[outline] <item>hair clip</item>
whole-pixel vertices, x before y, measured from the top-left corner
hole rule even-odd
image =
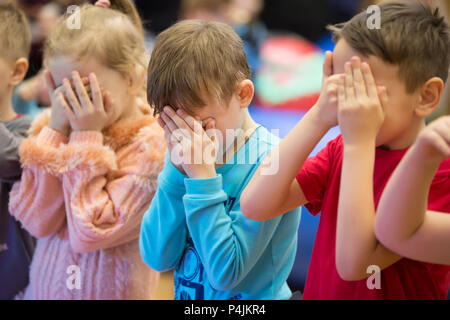
[[[96,0],[95,6],[97,6],[105,8],[109,8],[111,5],[110,1],[108,0],[98,0],[97,2]]]

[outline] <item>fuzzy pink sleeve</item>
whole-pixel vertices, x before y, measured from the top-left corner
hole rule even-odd
[[[149,131],[146,136],[114,153],[111,149],[103,144],[103,135],[98,132],[89,131],[72,133],[68,144],[62,148],[62,155],[63,161],[66,165],[62,174],[63,187],[67,210],[67,219],[70,243],[74,251],[82,253],[114,247],[138,238],[143,214],[147,210],[156,191],[157,176],[162,169],[164,160],[165,145],[162,131],[157,128],[156,123],[150,128],[144,128]]]
[[[33,235],[38,238],[46,237],[56,232],[64,225],[65,217],[64,199],[62,189],[62,185],[58,177],[58,170],[60,163],[58,147],[63,143],[67,143],[67,138],[48,127],[44,127],[37,137],[31,137],[24,140],[20,147],[19,151],[23,170],[21,180],[15,183],[10,194],[9,208],[11,215],[21,222],[24,227]]]

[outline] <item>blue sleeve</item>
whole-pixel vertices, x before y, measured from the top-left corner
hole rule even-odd
[[[22,99],[18,93],[18,87],[17,87],[13,94],[12,103],[15,112],[19,114],[25,114],[30,116],[33,118],[35,117],[45,109],[39,107],[37,100],[26,101]]]
[[[248,219],[242,214],[238,203],[233,207],[237,210],[232,210],[227,214],[225,206],[228,196],[224,191],[222,185],[222,175],[206,179],[186,179],[185,183],[187,192],[183,199],[185,205],[187,225],[192,239],[207,273],[211,285],[217,290],[230,290],[237,286],[250,272],[266,249],[280,221],[280,217],[264,222],[258,222]]]
[[[187,230],[185,213],[182,198],[186,191],[184,185],[184,178],[186,177],[177,170],[170,161],[168,156],[166,156],[165,165],[163,170],[158,177],[158,188],[149,209],[144,215],[141,227],[140,238],[139,242],[141,255],[146,264],[153,269],[161,272],[174,268],[181,257],[186,244]]]

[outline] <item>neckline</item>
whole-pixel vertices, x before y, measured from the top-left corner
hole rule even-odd
[[[216,169],[217,174],[224,174],[228,172],[238,161],[241,157],[241,155],[243,152],[245,153],[247,149],[250,142],[255,139],[255,138],[259,133],[260,129],[261,131],[263,127],[262,125],[258,125],[258,126],[254,131],[251,136],[247,139],[244,145],[234,154],[232,158],[231,158],[225,163]]]

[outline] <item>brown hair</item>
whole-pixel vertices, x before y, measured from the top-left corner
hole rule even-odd
[[[175,108],[182,108],[188,111],[193,107],[202,107],[206,105],[202,98],[204,93],[219,102],[228,103],[238,83],[243,80],[250,78],[250,70],[243,47],[242,40],[229,25],[217,22],[204,22],[197,20],[185,20],[177,23],[160,34],[157,38],[148,68],[147,96],[149,104],[155,108],[155,113],[160,113],[164,106],[170,105]]]
[[[180,8],[181,14],[185,14],[196,10],[205,10],[209,11],[216,12],[220,11],[225,6],[230,4],[232,0],[182,0],[180,6]]]
[[[447,80],[450,61],[449,48],[449,27],[443,16],[441,16],[438,8],[433,9],[427,4],[417,1],[388,1],[379,3],[381,14],[381,29],[371,29],[367,28],[367,22],[370,17],[366,11],[360,13],[345,23],[327,27],[333,34],[336,42],[343,38],[352,48],[366,56],[374,55],[389,63],[399,66],[399,77],[405,82],[407,90],[410,94],[432,77],[440,77],[444,82]]]
[[[20,58],[28,58],[31,46],[31,34],[28,22],[24,14],[14,5],[10,2],[6,1],[2,1],[0,4],[0,33],[1,37],[0,42],[0,48],[1,56],[7,60],[14,61]]]
[[[65,15],[60,19],[48,38],[45,45],[44,54],[45,60],[56,55],[68,55],[79,61],[85,57],[94,55],[97,58],[106,66],[119,72],[124,75],[135,69],[136,66],[141,66],[144,70],[147,65],[148,59],[145,48],[144,38],[142,33],[137,26],[142,26],[140,19],[135,21],[126,14],[113,8],[113,4],[128,2],[132,6],[131,1],[111,1],[111,8],[105,8],[88,4],[83,5],[80,9],[80,29],[72,29],[67,27],[67,23],[74,13]],[[135,16],[136,20],[140,16]]]

